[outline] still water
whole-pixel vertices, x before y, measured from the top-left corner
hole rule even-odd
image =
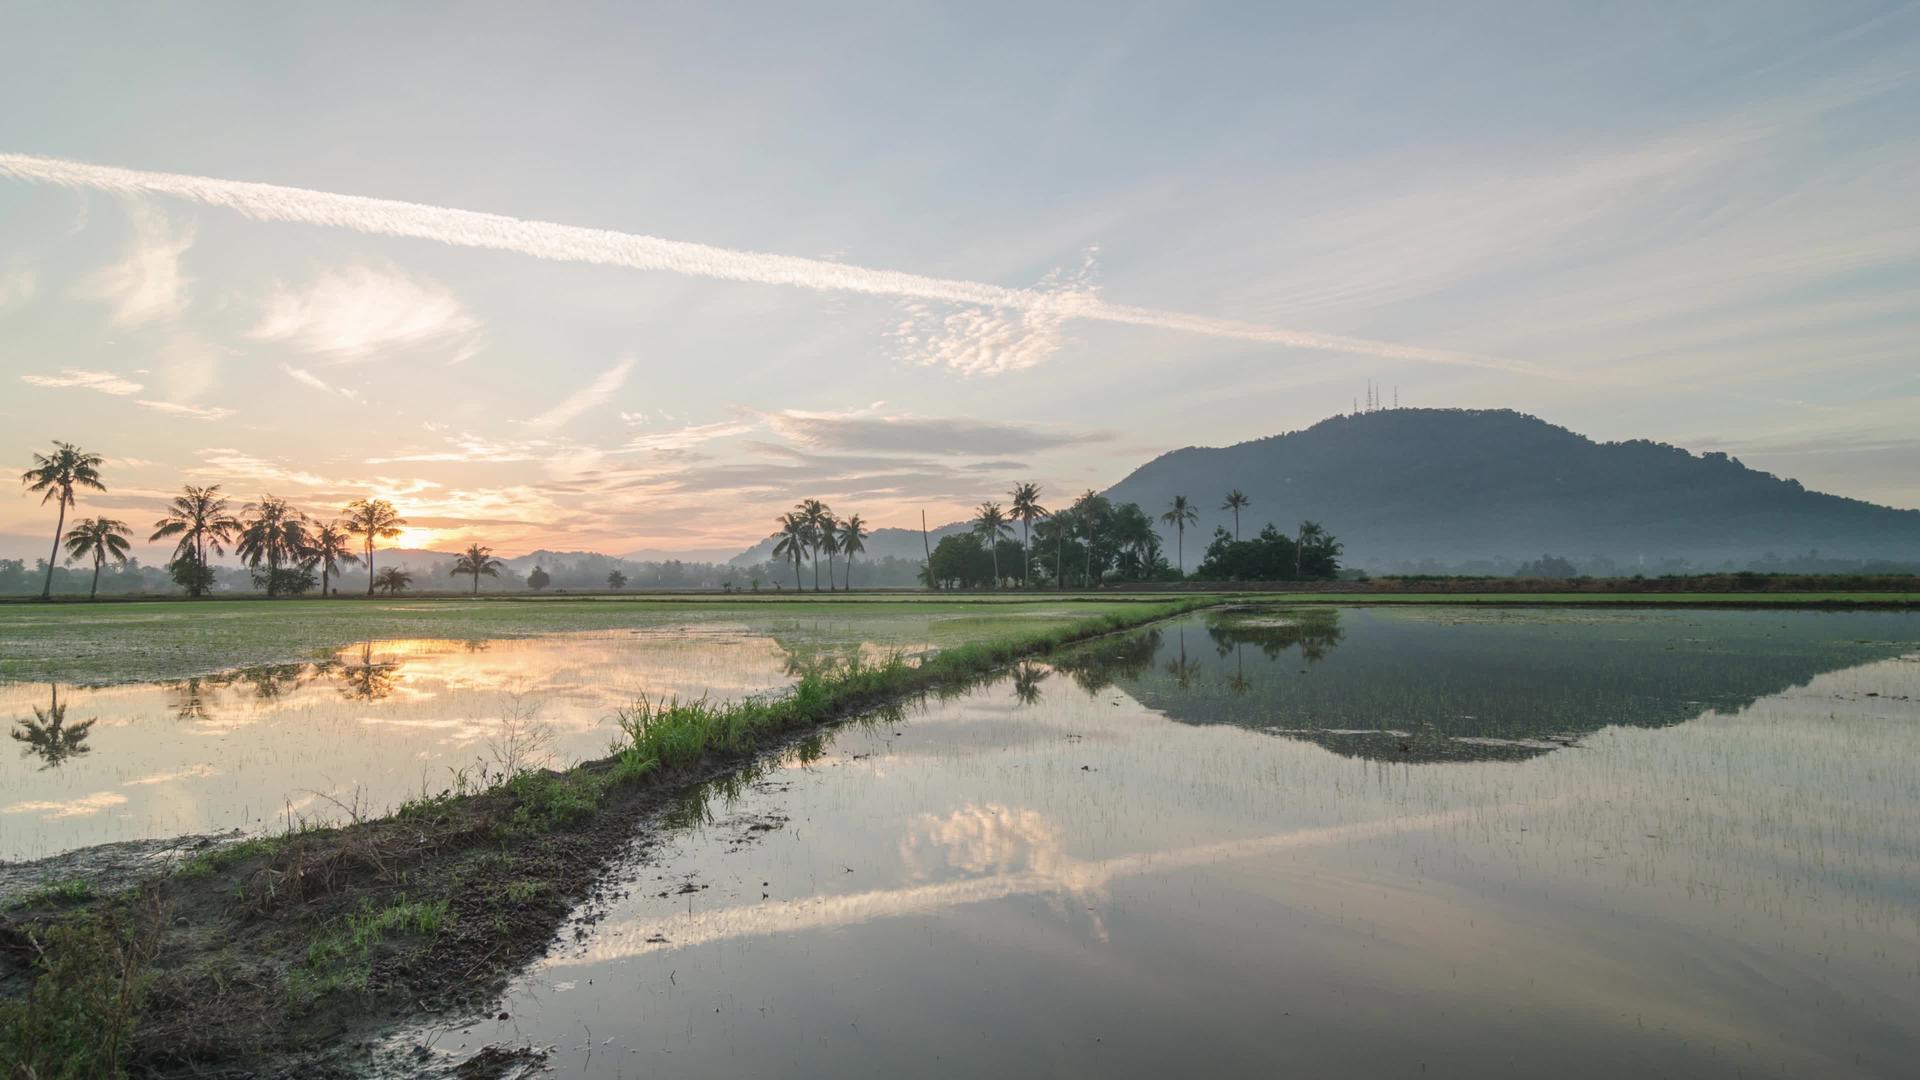
[[[472,778],[531,765],[561,765],[605,755],[614,732],[611,714],[638,698],[738,697],[783,688],[809,666],[863,647],[805,647],[739,626],[706,624],[473,641],[413,640],[367,642],[313,662],[252,667],[174,681],[93,687],[28,682],[0,685],[0,717],[13,717],[12,739],[0,749],[0,859],[31,858],[101,843],[225,831],[275,829],[300,821],[338,821],[359,813],[381,813],[414,794],[448,788],[459,771]]]
[[[1356,610],[1202,616],[1101,644],[892,717],[846,727],[744,782],[708,791],[624,875],[624,896],[584,919],[479,1022],[406,1033],[395,1052],[423,1043],[448,1068],[488,1043],[548,1047],[558,1076],[937,1075],[1899,1076],[1920,1056],[1920,622],[1912,614]]]

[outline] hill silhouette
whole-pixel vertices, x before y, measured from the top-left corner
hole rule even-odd
[[[1186,494],[1202,508],[1199,536],[1233,524],[1230,514],[1216,509],[1227,490],[1238,487],[1254,500],[1242,517],[1242,532],[1271,520],[1287,530],[1304,518],[1321,522],[1345,543],[1347,564],[1383,571],[1429,559],[1451,564],[1492,558],[1529,559],[1544,553],[1615,560],[1623,571],[1680,558],[1705,568],[1817,550],[1822,558],[1920,561],[1920,513],[1807,490],[1799,482],[1758,471],[1723,453],[1698,454],[1647,439],[1604,444],[1531,416],[1508,410],[1391,409],[1332,417],[1303,430],[1219,448],[1190,447],[1165,454],[1140,467],[1105,493],[1115,501],[1133,501],[1156,512],[1177,494]]]

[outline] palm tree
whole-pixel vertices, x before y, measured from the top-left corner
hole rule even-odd
[[[1161,514],[1160,519],[1163,523],[1174,525],[1177,531],[1177,549],[1181,574],[1184,578],[1184,564],[1183,549],[1184,529],[1187,524],[1197,524],[1198,517],[1196,509],[1190,505],[1186,496],[1177,494],[1169,505],[1169,509]]]
[[[1250,498],[1236,488],[1229,491],[1220,509],[1233,511],[1235,524],[1234,531],[1234,540],[1238,542],[1240,534],[1240,511],[1251,504]]]
[[[1011,534],[1011,523],[999,503],[987,502],[978,506],[973,523],[973,532],[983,537],[993,557],[995,588],[999,587],[1001,580],[997,555],[997,546],[1000,539]]]
[[[235,551],[249,567],[257,569],[264,563],[267,567],[267,592],[269,597],[275,596],[281,583],[279,571],[282,564],[297,559],[308,546],[304,515],[290,506],[286,500],[267,494],[257,503],[248,504],[243,510]]]
[[[91,518],[77,522],[75,527],[66,534],[64,540],[70,559],[77,560],[92,557],[94,569],[88,598],[93,601],[97,596],[98,581],[103,564],[109,557],[122,564],[127,561],[129,550],[129,532],[126,524],[117,520],[102,518]]]
[[[332,595],[329,586],[331,576],[338,573],[342,565],[360,563],[360,558],[351,550],[348,532],[338,520],[323,523],[311,532],[304,555],[317,563],[322,572],[322,597]]]
[[[64,517],[68,508],[75,505],[74,490],[78,487],[106,491],[97,471],[105,460],[99,455],[86,452],[72,444],[56,441],[51,455],[34,454],[34,466],[22,474],[22,482],[32,492],[43,493],[42,505],[49,501],[57,501],[59,507],[53,544],[43,585],[42,600],[50,599],[52,573],[58,556],[64,528]]]
[[[1323,526],[1310,520],[1303,520],[1298,527],[1296,538],[1296,579],[1303,574],[1303,554],[1308,545],[1316,545],[1326,540],[1327,534]]]
[[[9,731],[11,738],[24,744],[23,753],[39,756],[43,761],[42,770],[62,765],[67,758],[87,754],[92,748],[84,745],[89,731],[98,718],[78,722],[70,727],[66,725],[67,706],[58,702],[57,683],[52,688],[52,703],[47,711],[34,706],[35,719],[18,721],[19,727]]]
[[[410,588],[412,574],[398,567],[389,567],[380,571],[376,576],[375,585],[390,596]]]
[[[834,575],[834,556],[840,551],[839,522],[829,513],[823,516],[817,527],[821,550],[826,553],[829,576],[829,591],[836,591]]]
[[[225,555],[225,548],[239,528],[239,521],[228,512],[228,501],[219,494],[220,486],[199,487],[188,485],[172,501],[166,516],[155,522],[155,530],[149,539],[155,541],[174,536],[180,537],[174,553],[174,561],[190,557],[200,567],[207,566],[207,551],[210,546],[214,555]],[[189,587],[190,595],[197,597],[204,591],[203,582],[197,577]]]
[[[1038,502],[1040,491],[1038,484],[1024,481],[1010,490],[1012,517],[1022,522],[1023,536],[1024,580],[1031,586],[1031,526],[1034,520],[1048,517],[1051,513]]]
[[[374,593],[373,571],[374,567],[373,552],[377,538],[391,538],[397,536],[406,523],[388,501],[381,499],[360,499],[350,503],[346,509],[346,525],[349,532],[364,537],[365,549],[364,561],[369,573],[368,597]]]
[[[864,552],[864,541],[869,535],[865,523],[859,514],[854,513],[840,523],[838,531],[840,548],[848,560],[845,578],[847,591],[851,591],[851,574],[854,554]]]
[[[481,575],[497,578],[505,563],[492,555],[492,548],[475,543],[458,556],[450,571],[450,576],[457,576],[463,574],[471,575],[473,579],[473,595],[477,595]]]
[[[811,540],[810,529],[803,515],[796,511],[787,514],[777,519],[781,526],[779,538],[773,551],[774,558],[790,558],[793,563],[796,580],[796,591],[801,591],[800,565],[802,557]]]
[[[816,593],[818,590],[819,553],[824,539],[825,528],[833,520],[828,507],[818,499],[807,499],[796,505],[796,509],[808,531],[809,541],[808,545],[812,553]]]

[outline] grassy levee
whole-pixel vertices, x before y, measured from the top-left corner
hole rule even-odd
[[[569,913],[591,897],[609,862],[651,838],[643,824],[713,779],[733,776],[819,727],[989,675],[1012,661],[1212,605],[1209,596],[1135,606],[1034,633],[953,646],[914,664],[898,656],[805,677],[785,695],[767,700],[638,702],[619,716],[622,734],[606,757],[563,771],[527,770],[477,789],[463,785],[405,803],[391,815],[331,828],[308,828],[208,849],[132,889],[105,896],[77,882],[30,897],[0,916],[0,1077],[70,1078],[127,1075],[354,1076],[364,1071],[367,1038],[398,1020],[485,1002],[518,970],[543,952]]]

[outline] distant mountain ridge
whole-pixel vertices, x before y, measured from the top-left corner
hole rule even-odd
[[[1218,526],[1232,528],[1232,515],[1218,507],[1229,488],[1240,488],[1253,502],[1242,514],[1242,532],[1271,521],[1288,530],[1304,519],[1317,520],[1345,542],[1347,564],[1383,570],[1428,559],[1449,563],[1503,557],[1523,560],[1551,552],[1580,559],[1593,554],[1614,560],[1626,573],[1645,560],[1684,559],[1703,567],[1817,550],[1823,557],[1920,561],[1920,513],[1807,490],[1799,482],[1749,468],[1724,453],[1699,454],[1645,439],[1603,444],[1537,418],[1510,410],[1390,409],[1333,417],[1305,429],[1221,448],[1192,447],[1167,453],[1140,467],[1105,493],[1114,501],[1134,501],[1155,513],[1177,494],[1187,494],[1202,510],[1198,529],[1188,529],[1189,553]]]

